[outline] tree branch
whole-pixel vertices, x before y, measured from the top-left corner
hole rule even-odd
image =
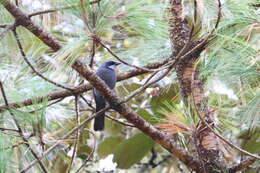
[[[2,0],[0,3],[5,7],[7,11],[8,11],[12,14],[16,21],[16,24],[19,25],[23,26],[31,32],[37,37],[50,47],[55,51],[56,51],[62,48],[61,47],[60,43],[47,32],[46,32],[39,26],[32,21],[28,15],[23,12],[16,6],[14,4],[7,0]]]
[[[156,142],[173,154],[183,162],[190,168],[198,172],[202,172],[199,162],[196,160],[186,152],[176,146],[176,145],[170,136],[168,136],[159,130],[157,129],[146,121],[135,112],[126,104],[122,103],[123,104],[119,104],[123,101],[119,99],[119,98],[113,91],[109,89],[103,81],[95,75],[89,67],[85,65],[81,62],[77,60],[73,63],[73,68],[77,71],[86,79],[100,92],[101,92],[112,108],[122,115],[125,118],[136,127],[144,133],[149,136]]]

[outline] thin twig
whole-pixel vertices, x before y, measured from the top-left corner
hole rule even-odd
[[[163,70],[161,69],[149,69],[142,67],[137,66],[129,63],[123,60],[117,55],[109,48],[104,44],[100,41],[102,40],[97,39],[97,40],[102,47],[104,48],[113,56],[119,61],[124,64],[128,66],[133,67],[137,69],[144,70],[148,72],[153,72]]]
[[[60,102],[63,100],[64,100],[64,98],[60,98],[62,99],[59,99],[47,105],[42,107],[43,108],[36,109],[32,111],[28,112],[30,113],[34,113],[48,107]]]
[[[80,167],[75,173],[79,173],[80,171],[87,163],[93,155],[96,148],[96,136],[94,132],[89,129],[84,129],[86,130],[93,135],[94,139],[94,144],[93,148],[91,152],[88,156],[84,161],[82,165]]]
[[[58,11],[63,10],[63,8],[52,8],[54,9],[49,9],[42,11],[40,11],[29,14],[29,17],[31,17],[44,14],[51,13]]]
[[[4,128],[0,127],[0,131],[7,131],[20,132],[18,130],[14,129]]]
[[[125,125],[123,126],[136,127],[132,124],[130,124],[126,122],[124,122],[120,120],[118,120],[118,119],[108,115],[106,115],[106,117],[120,124]]]
[[[92,69],[94,64],[94,59],[96,51],[95,49],[96,49],[95,43],[93,39],[92,41],[92,49],[91,50],[90,61],[89,65]]]
[[[6,26],[4,31],[0,34],[0,40],[1,40],[6,36],[9,31],[14,29],[17,25],[15,22],[14,24]]]
[[[18,143],[13,145],[9,147],[5,147],[4,150],[13,149],[20,146],[20,145],[24,145],[26,143],[22,142],[20,142]]]
[[[73,148],[73,152],[70,164],[68,169],[68,173],[70,172],[72,165],[76,157],[77,149],[78,142],[80,135],[80,129],[78,129],[76,133],[76,137]],[[80,119],[78,109],[78,96],[75,96],[75,105],[76,121],[76,125],[77,127],[80,123]]]
[[[145,85],[156,75],[159,71],[155,72],[154,73],[150,75],[151,76],[147,78],[143,85]]]
[[[216,30],[218,27],[221,17],[221,1],[220,0],[216,0],[218,1],[218,14],[217,21],[216,21],[214,29]]]
[[[196,24],[197,20],[197,0],[194,0],[194,17],[193,15],[194,20],[194,24]]]
[[[27,16],[31,17],[44,14],[50,13],[63,10],[74,8],[78,7],[78,5],[76,4],[74,5],[73,5],[62,7],[53,8],[45,10],[32,13]],[[89,2],[90,4],[94,4],[99,2],[101,0],[97,0]]]
[[[40,77],[46,81],[52,84],[61,88],[66,89],[72,92],[73,92],[73,89],[62,85],[49,79],[41,74],[41,73],[36,70],[27,58],[22,46],[19,38],[15,28],[14,27],[13,32],[15,37],[19,48],[20,52],[23,57],[23,58],[27,64],[33,71],[35,73]]]
[[[51,13],[55,12],[69,9],[77,7],[79,5],[71,5],[69,6],[61,7],[53,8],[41,11],[35,12],[32,13],[27,16],[31,17],[44,14]]]
[[[89,32],[93,33],[92,32],[92,29],[89,24],[90,23],[89,20],[85,7],[84,2],[83,1],[85,0],[80,0],[80,7],[82,12],[81,15],[85,24],[89,30]]]
[[[147,88],[151,85],[159,81],[167,75],[172,69],[170,68],[168,68],[165,72],[160,75],[157,79],[155,79],[152,81],[148,83],[147,83],[141,87],[134,91],[121,102],[121,103],[125,103],[127,102],[141,92]]]
[[[84,99],[86,98],[82,95],[79,95],[88,106],[93,110],[95,110],[95,108],[90,104],[92,103],[89,103],[87,99]]]

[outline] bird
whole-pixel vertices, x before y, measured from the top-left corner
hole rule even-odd
[[[95,74],[101,79],[105,82],[105,83],[110,89],[114,89],[116,84],[117,79],[117,75],[115,70],[116,66],[117,66],[122,63],[113,61],[109,60],[111,61],[107,61],[102,64],[101,65],[97,70]],[[96,105],[96,113],[101,110],[105,108],[106,104],[106,101],[102,94],[97,90],[94,87],[93,92],[94,98]],[[102,131],[104,130],[105,122],[105,113],[102,113],[95,118],[94,123],[94,130],[97,131]]]

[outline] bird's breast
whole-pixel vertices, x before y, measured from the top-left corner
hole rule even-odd
[[[103,68],[105,69],[99,69],[96,74],[98,76],[103,80],[110,89],[113,89],[115,87],[116,79],[116,74],[114,70]]]

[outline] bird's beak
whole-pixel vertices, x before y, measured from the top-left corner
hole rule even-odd
[[[117,66],[121,64],[122,63],[116,62],[115,66]]]

